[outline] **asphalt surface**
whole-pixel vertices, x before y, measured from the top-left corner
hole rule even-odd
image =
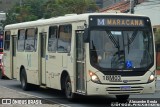
[[[71,102],[67,100],[62,92],[57,90],[49,89],[38,88],[36,87],[33,88],[29,91],[24,91],[21,89],[20,82],[16,80],[0,80],[0,98],[22,98],[20,99],[26,98],[30,98],[28,99],[35,98],[41,98],[42,100],[44,99],[46,100],[48,104],[25,105],[15,105],[17,104],[9,105],[0,105],[0,107],[9,107],[7,106],[16,107],[26,107],[24,106],[31,107],[58,107],[62,106],[71,107],[111,107],[111,103],[113,102],[117,102],[114,96],[102,97],[95,96],[93,97],[87,97],[79,96],[79,100],[78,98],[75,102]],[[157,83],[156,93],[154,94],[136,95],[131,95],[130,98],[160,98],[160,80],[158,80]]]

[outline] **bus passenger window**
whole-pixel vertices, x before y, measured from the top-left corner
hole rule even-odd
[[[48,43],[48,51],[51,52],[55,52],[57,47],[57,27],[56,26],[52,26],[49,28],[49,32]]]
[[[25,39],[25,31],[26,30],[22,29],[18,31],[18,45],[17,50],[20,51],[24,51],[24,47]]]
[[[10,31],[6,31],[5,34],[4,49],[5,50],[9,50],[10,48],[10,33],[11,35]]]
[[[58,44],[58,50],[57,48],[58,52],[70,52],[71,48],[71,40],[72,30],[72,26],[70,25],[61,25],[59,29],[59,33]]]
[[[27,38],[25,42],[25,50],[28,51],[33,51],[31,52],[36,51],[37,45],[37,38],[36,29],[32,28],[28,29],[27,30],[27,36],[26,34]]]

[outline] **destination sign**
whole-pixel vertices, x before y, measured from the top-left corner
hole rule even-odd
[[[140,19],[130,19],[124,18],[126,19],[118,18],[97,18],[97,26],[117,26],[121,27],[119,26],[124,27],[143,27],[144,25],[144,20]]]

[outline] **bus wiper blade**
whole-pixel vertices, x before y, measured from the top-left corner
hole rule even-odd
[[[127,34],[127,38],[128,42],[127,47],[128,45],[128,52],[129,54],[130,46],[130,45],[134,40],[136,36],[138,31],[136,30],[135,30],[132,35],[130,39],[128,33]]]
[[[129,37],[128,45],[130,45],[134,40],[138,32],[139,31],[135,30],[132,35],[130,39]]]
[[[115,47],[119,49],[120,47],[118,42],[114,37],[110,31],[106,31],[109,36],[110,39],[115,46]]]

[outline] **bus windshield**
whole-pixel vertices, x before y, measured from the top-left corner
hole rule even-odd
[[[121,30],[109,29],[111,30],[103,29],[92,29],[90,32],[90,61],[93,67],[95,65],[103,69],[129,69],[144,68],[148,67],[152,64],[153,64],[154,59],[153,44],[153,40],[151,31],[148,29],[135,29]]]

